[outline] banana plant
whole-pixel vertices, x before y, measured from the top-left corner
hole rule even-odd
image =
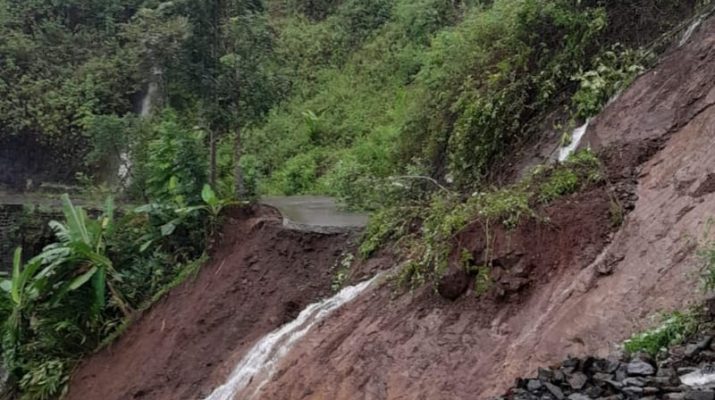
[[[32,259],[23,267],[22,262],[22,248],[18,247],[14,252],[12,270],[12,274],[9,279],[0,280],[0,288],[8,294],[13,306],[13,314],[20,313],[31,300],[37,297],[38,293],[36,289],[32,287],[33,278],[42,264],[40,260],[36,258]]]
[[[150,233],[141,238],[142,244],[140,248],[141,253],[145,251],[153,245],[159,239],[172,235],[178,227],[185,221],[187,217],[197,212],[203,212],[208,214],[208,228],[207,236],[212,236],[216,228],[217,221],[220,214],[224,207],[236,203],[233,201],[220,199],[210,185],[206,184],[202,188],[201,197],[204,204],[192,206],[183,206],[175,208],[162,204],[155,203],[149,204],[136,208],[133,212],[146,214],[155,213],[162,213],[166,218],[156,234]]]
[[[14,252],[11,276],[0,281],[0,289],[5,291],[12,307],[12,310],[7,320],[4,324],[3,349],[5,352],[5,361],[12,365],[16,354],[15,349],[24,333],[23,327],[28,319],[26,314],[32,301],[37,298],[39,293],[33,285],[35,275],[41,266],[41,262],[37,259],[33,259],[23,266],[22,261],[22,248],[18,247]]]
[[[89,218],[83,208],[74,206],[67,194],[62,197],[63,214],[65,218],[65,222],[51,221],[50,225],[56,235],[58,242],[47,246],[37,258],[44,267],[37,277],[38,281],[48,280],[54,277],[67,277],[67,279],[62,279],[54,296],[54,301],[59,301],[67,294],[91,283],[95,300],[91,306],[96,315],[106,306],[106,288],[108,288],[114,301],[127,318],[132,312],[123,297],[113,284],[111,280],[121,280],[110,259],[105,255],[106,251],[105,234],[112,229],[114,206],[111,198],[107,201],[103,215],[96,219]]]

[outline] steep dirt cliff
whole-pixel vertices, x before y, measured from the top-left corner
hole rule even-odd
[[[264,388],[261,399],[482,399],[501,393],[516,377],[533,373],[537,366],[559,361],[569,355],[604,354],[646,322],[649,314],[681,306],[697,297],[697,262],[692,257],[699,238],[705,233],[707,221],[715,212],[715,108],[715,23],[709,21],[684,47],[672,50],[656,68],[640,77],[620,98],[609,106],[593,123],[585,141],[605,159],[611,188],[633,211],[628,214],[621,228],[607,240],[608,210],[602,192],[580,194],[544,210],[551,219],[547,226],[522,227],[506,241],[514,251],[504,252],[528,260],[514,264],[519,268],[526,267],[525,288],[503,299],[464,297],[453,303],[437,299],[429,288],[394,298],[388,286],[363,297],[313,331],[285,360],[280,373]]]
[[[590,145],[604,160],[608,182],[537,211],[548,221],[530,221],[511,232],[496,231],[494,253],[496,283],[489,293],[479,298],[471,291],[452,302],[439,298],[431,287],[397,295],[389,283],[368,292],[315,327],[288,353],[270,382],[261,389],[259,399],[485,399],[502,393],[517,377],[531,374],[539,366],[563,360],[567,355],[605,354],[631,333],[643,326],[654,312],[680,307],[697,298],[697,261],[692,257],[709,219],[715,212],[715,101],[715,22],[709,21],[685,46],[671,50],[654,69],[642,76],[592,123],[584,143]],[[224,243],[197,280],[183,285],[145,315],[119,342],[84,363],[73,377],[69,399],[197,399],[221,382],[232,366],[259,337],[292,317],[308,302],[328,293],[330,269],[347,240],[345,236],[296,233],[282,228],[276,216],[261,210],[248,215],[235,215],[227,227]],[[483,232],[475,225],[458,235],[463,246],[477,255],[484,250]],[[614,202],[629,211],[618,229],[614,223]]]
[[[258,207],[251,209],[234,209],[229,211],[221,240],[208,265],[204,266],[196,279],[191,279],[172,291],[134,324],[118,341],[91,357],[79,367],[73,376],[68,398],[79,400],[99,399],[106,400],[151,399],[177,400],[201,398],[220,382],[235,364],[237,357],[263,335],[296,317],[305,306],[331,293],[332,269],[351,240],[352,235],[347,233],[326,234],[296,231],[284,228],[279,214],[272,208]]]

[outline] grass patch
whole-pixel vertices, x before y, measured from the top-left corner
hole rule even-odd
[[[623,343],[623,347],[628,353],[644,352],[654,357],[671,346],[682,343],[688,337],[696,332],[698,325],[698,319],[697,315],[691,312],[675,312],[663,316],[660,325],[654,328],[634,335]]]
[[[439,278],[448,266],[448,259],[452,251],[456,235],[472,223],[479,223],[484,231],[488,242],[494,228],[500,225],[509,230],[514,229],[525,219],[538,218],[537,209],[565,196],[578,192],[602,181],[601,164],[597,157],[587,149],[574,154],[564,163],[536,168],[520,182],[506,187],[475,192],[467,198],[445,190],[434,192],[428,201],[401,204],[381,210],[372,216],[362,240],[359,255],[365,258],[389,243],[393,243],[407,261],[398,277],[403,285],[414,287]],[[489,252],[487,248],[485,260],[472,260],[477,264],[489,268]],[[488,272],[480,270],[478,274],[485,286],[489,285]]]

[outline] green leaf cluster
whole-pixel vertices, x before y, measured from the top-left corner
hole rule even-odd
[[[447,268],[450,257],[453,253],[457,235],[469,226],[475,224],[482,228],[487,238],[498,228],[509,230],[517,228],[524,220],[541,218],[537,210],[558,199],[603,183],[601,164],[597,157],[587,149],[574,154],[563,164],[538,167],[516,184],[473,193],[467,197],[448,191],[433,191],[428,200],[398,203],[373,214],[363,237],[360,249],[361,256],[366,257],[385,247],[391,246],[401,253],[406,262],[400,274],[401,283],[408,286],[418,286],[426,282],[438,279]],[[489,267],[489,251],[485,251],[485,260],[471,260],[478,265]],[[488,273],[479,270],[482,281],[486,280]]]

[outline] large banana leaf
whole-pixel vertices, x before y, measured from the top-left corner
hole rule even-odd
[[[69,237],[74,241],[79,240],[87,244],[92,245],[92,239],[87,228],[87,218],[86,214],[82,208],[73,206],[68,194],[62,195],[63,212],[67,221],[66,220],[66,225]]]
[[[21,306],[25,303],[26,299],[30,294],[26,289],[27,285],[35,275],[35,274],[42,264],[38,259],[34,259],[27,263],[23,269],[22,262],[22,250],[19,246],[14,252],[13,263],[13,269],[11,278],[9,281],[5,281],[0,287],[1,288],[9,291],[11,299],[16,306]]]

